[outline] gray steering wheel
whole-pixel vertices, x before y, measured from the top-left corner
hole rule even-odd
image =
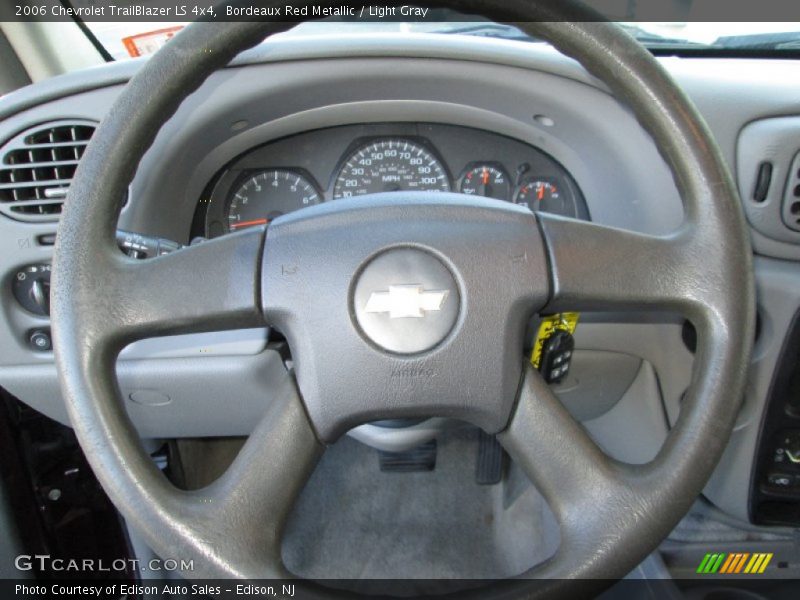
[[[86,456],[112,501],[157,553],[195,560],[191,578],[232,577],[253,579],[289,577],[281,561],[281,532],[292,505],[325,448],[351,427],[372,419],[435,415],[464,419],[494,434],[547,499],[561,528],[561,546],[552,558],[521,576],[522,582],[495,584],[497,595],[570,593],[590,580],[623,577],[665,538],[702,490],[728,441],[741,400],[754,326],[754,288],[748,235],[735,189],[719,151],[694,107],[649,53],[615,25],[599,22],[571,22],[586,16],[578,7],[557,1],[441,0],[435,4],[511,22],[574,58],[630,106],[658,146],[673,173],[686,207],[683,226],[668,237],[655,237],[529,212],[511,204],[451,194],[399,193],[327,203],[279,218],[268,227],[246,230],[156,258],[136,262],[117,250],[113,235],[126,191],[142,156],[162,126],[191,92],[239,53],[291,23],[195,23],[183,30],[133,77],[99,127],[77,171],[59,227],[54,263],[52,318],[56,358],[70,418]],[[209,487],[189,493],[175,488],[152,463],[126,413],[114,371],[118,353],[127,343],[153,336],[260,326],[273,324],[286,334],[296,366],[228,471]],[[521,357],[524,325],[533,313],[565,310],[668,310],[683,313],[699,331],[694,374],[678,420],[656,458],[646,465],[621,464],[602,452]],[[398,313],[427,307],[424,318],[391,318],[384,297],[367,310],[374,293],[400,287]]]

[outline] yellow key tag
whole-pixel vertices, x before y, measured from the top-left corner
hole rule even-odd
[[[546,340],[557,330],[564,330],[574,334],[579,319],[580,313],[574,312],[567,312],[565,313],[558,313],[542,317],[538,332],[531,352],[530,361],[533,366],[538,369],[540,365],[543,346]]]

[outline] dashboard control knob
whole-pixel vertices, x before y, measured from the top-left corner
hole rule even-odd
[[[783,490],[788,490],[793,488],[796,483],[796,479],[793,475],[785,473],[775,472],[777,473],[770,473],[767,478],[768,485],[773,488]]]
[[[50,284],[48,280],[37,278],[33,280],[31,287],[31,295],[35,303],[39,308],[43,314],[49,314],[50,307],[49,306],[50,296],[49,298],[50,290]]]
[[[800,432],[791,432],[786,437],[784,441],[784,452],[789,461],[794,464],[800,464]]]
[[[49,297],[51,266],[47,264],[35,264],[22,268],[14,274],[12,282],[12,290],[15,298],[20,305],[28,311],[36,315],[45,316],[49,315]]]
[[[45,330],[35,330],[30,333],[29,340],[30,345],[34,350],[43,352],[48,351],[52,348],[52,340],[49,332]]]

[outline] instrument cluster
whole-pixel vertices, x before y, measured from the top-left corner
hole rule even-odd
[[[453,192],[514,202],[534,211],[545,211],[572,218],[589,219],[588,209],[576,182],[560,164],[539,149],[516,140],[486,131],[450,125],[401,123],[344,126],[308,132],[269,143],[245,153],[220,173],[209,186],[208,197],[198,205],[206,208],[204,236],[212,237],[254,226],[264,225],[284,214],[323,202],[384,192],[409,191]]]

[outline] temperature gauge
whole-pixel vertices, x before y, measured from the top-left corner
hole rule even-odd
[[[539,211],[552,213],[573,218],[577,217],[575,206],[568,194],[562,192],[560,184],[554,180],[539,178],[530,178],[522,183],[518,189],[514,200],[515,204],[523,205],[535,212]]]
[[[504,171],[498,166],[486,165],[476,165],[471,168],[461,177],[460,188],[461,193],[469,195],[473,195],[504,200],[508,200],[511,195],[511,185],[508,177]]]

